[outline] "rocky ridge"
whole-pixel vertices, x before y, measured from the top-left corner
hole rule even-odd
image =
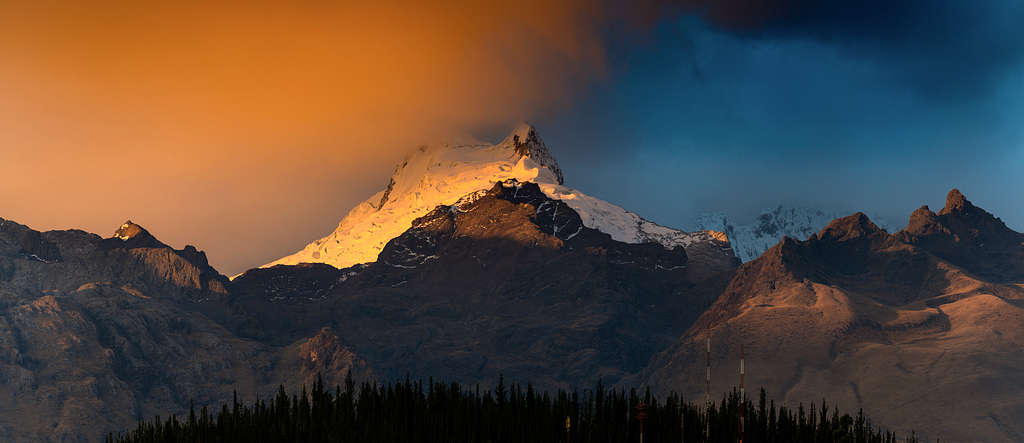
[[[748,386],[769,386],[768,394],[789,403],[818,401],[822,396],[838,402],[842,408],[870,410],[888,426],[953,441],[1019,441],[1024,435],[1024,387],[1024,354],[1018,352],[1024,344],[1024,281],[1021,271],[1024,237],[953,190],[937,215],[924,207],[914,212],[906,228],[894,234],[886,233],[861,213],[838,219],[804,241],[785,238],[758,258],[742,265],[721,296],[674,345],[654,357],[642,380],[662,390],[674,389],[692,397],[703,395],[705,340],[712,338],[713,392],[733,387],[740,344],[745,345]]]
[[[186,412],[189,400],[206,405],[230,400],[234,390],[249,398],[257,392],[269,392],[280,383],[308,383],[318,371],[339,382],[349,369],[360,375],[371,370],[327,330],[274,347],[234,335],[213,318],[230,316],[222,307],[228,296],[227,279],[208,265],[205,254],[190,246],[180,250],[171,249],[134,223],[126,223],[109,239],[77,230],[38,232],[9,220],[0,219],[0,400],[0,441],[98,441],[106,432],[124,429],[141,418]]]

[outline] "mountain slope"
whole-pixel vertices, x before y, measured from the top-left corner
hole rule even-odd
[[[1024,358],[1024,283],[1020,271],[1023,238],[952,190],[945,208],[936,215],[926,208],[916,211],[906,229],[890,236],[860,213],[836,220],[804,242],[787,238],[738,270],[725,291],[677,343],[653,359],[643,379],[660,390],[675,389],[698,396],[703,394],[705,339],[712,337],[713,389],[717,392],[736,384],[739,346],[746,347],[747,385],[775,387],[769,394],[793,403],[815,401],[823,396],[839,401],[841,407],[873,410],[885,425],[951,441],[1019,441],[1024,435]]]
[[[554,157],[531,125],[520,125],[504,140],[494,145],[452,145],[422,146],[399,164],[385,189],[377,193],[350,211],[331,234],[313,242],[299,252],[262,266],[268,267],[280,264],[325,263],[340,268],[374,261],[387,242],[405,232],[416,218],[423,216],[439,206],[447,206],[486,192],[494,183],[510,179],[537,183],[549,198],[562,200],[580,215],[585,226],[605,232],[618,241],[630,243],[656,242],[670,248],[678,246],[703,248],[708,242],[726,240],[722,234],[713,232],[689,233],[657,225],[619,207],[564,186],[563,174]]]
[[[249,271],[233,281],[232,310],[244,313],[248,320],[232,326],[242,335],[264,340],[291,341],[327,325],[383,376],[400,377],[407,373],[471,382],[492,382],[500,375],[546,387],[567,386],[601,379],[611,383],[638,372],[652,355],[676,339],[722,289],[738,264],[725,243],[713,239],[699,260],[692,259],[681,245],[670,249],[656,243],[625,243],[588,226],[566,200],[551,199],[538,184],[508,180],[494,183],[488,191],[454,205],[438,207],[413,222],[411,228],[387,243],[376,262],[338,270],[326,265],[279,266]]]
[[[132,222],[127,222],[109,239],[78,230],[41,232],[0,218],[0,440],[13,442],[64,441],[99,441],[106,432],[123,429],[141,419],[157,414],[186,413],[191,398],[200,404],[227,401],[236,388],[243,396],[272,391],[280,382],[309,382],[320,370],[338,382],[349,369],[366,370],[357,357],[341,345],[328,329],[276,347],[235,336],[212,318],[230,316],[219,307],[228,296],[226,279],[207,264],[205,254],[191,246],[175,251]],[[329,363],[315,356],[336,356]]]

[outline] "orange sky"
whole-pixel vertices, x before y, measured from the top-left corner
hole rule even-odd
[[[215,7],[179,1],[155,7],[141,2],[56,2],[43,0],[0,4],[0,215],[41,230],[77,227],[106,236],[129,217],[175,247],[196,243],[222,272],[232,274],[290,253],[330,231],[348,209],[384,185],[397,157],[416,144],[537,117],[566,105],[581,89],[603,77],[604,58],[594,18],[584,2],[517,1],[510,5],[481,7],[462,2],[431,5],[381,1],[341,6],[323,1],[222,3]]]

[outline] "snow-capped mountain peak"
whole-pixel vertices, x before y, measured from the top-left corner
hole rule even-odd
[[[296,253],[264,266],[310,262],[328,263],[339,268],[374,261],[388,241],[400,235],[411,226],[413,220],[442,205],[450,205],[469,194],[492,187],[495,182],[511,179],[556,185],[561,181],[561,172],[555,160],[532,126],[521,125],[503,141],[494,145],[482,144],[441,144],[420,146],[407,155],[397,165],[385,188],[351,210],[332,233],[311,243]]]
[[[619,207],[564,186],[564,178],[556,159],[532,126],[523,123],[498,144],[443,144],[419,147],[399,162],[385,189],[377,193],[351,210],[332,233],[311,243],[300,251],[263,266],[314,262],[325,263],[341,268],[375,261],[386,244],[410,228],[413,221],[440,206],[449,206],[492,188],[497,181],[535,182],[550,198],[561,200],[578,213],[586,226],[609,234],[614,240],[630,243],[658,243],[668,248],[710,242],[727,247],[728,243],[721,234],[705,232],[689,233],[657,225]]]

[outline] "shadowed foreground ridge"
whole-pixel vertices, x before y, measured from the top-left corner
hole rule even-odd
[[[600,383],[594,390],[548,393],[517,385],[505,386],[502,380],[495,388],[481,393],[480,388],[441,382],[411,382],[408,378],[403,382],[381,385],[364,383],[357,387],[350,378],[331,392],[318,379],[308,393],[304,386],[300,394],[289,396],[282,385],[275,397],[246,404],[235,399],[215,413],[204,407],[184,417],[156,418],[141,423],[132,431],[107,437],[107,443],[144,443],[214,441],[223,442],[510,442],[638,442],[642,431],[643,442],[662,443],[685,441],[731,442],[738,441],[741,410],[746,418],[742,441],[753,443],[770,442],[794,442],[917,443],[915,435],[897,439],[896,434],[874,427],[861,411],[854,416],[839,411],[822,400],[820,406],[778,407],[761,392],[759,398],[742,401],[735,390],[707,408],[687,403],[673,393],[660,400],[648,391],[605,389]],[[639,416],[641,410],[646,415],[641,426]]]

